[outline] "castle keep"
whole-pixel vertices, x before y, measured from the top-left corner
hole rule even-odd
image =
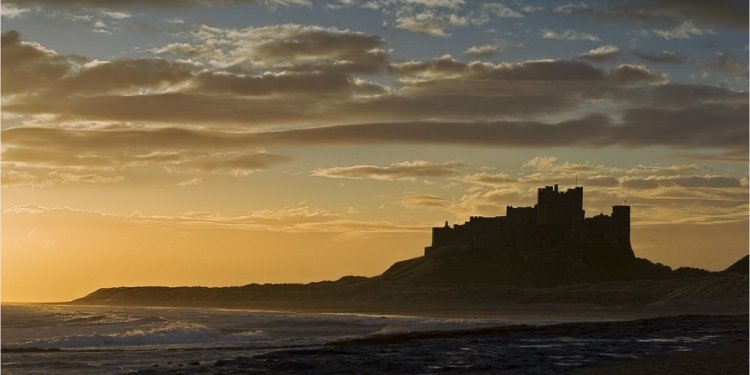
[[[577,187],[561,192],[555,184],[538,189],[537,202],[533,207],[506,207],[506,216],[489,217],[473,216],[465,224],[449,226],[435,227],[432,231],[432,245],[425,248],[425,256],[432,250],[445,246],[461,246],[487,249],[552,247],[565,244],[590,244],[615,245],[630,248],[630,207],[622,205],[613,206],[611,216],[602,214],[586,219],[583,207],[583,187]]]

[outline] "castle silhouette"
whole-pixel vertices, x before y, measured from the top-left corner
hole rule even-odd
[[[471,216],[469,221],[449,227],[447,220],[445,226],[432,228],[432,245],[425,248],[425,256],[429,255],[431,251],[443,247],[466,247],[483,249],[524,248],[548,248],[564,245],[578,244],[614,246],[618,248],[626,248],[632,252],[630,242],[630,207],[623,205],[612,206],[612,215],[601,214],[586,219],[583,207],[583,187],[575,187],[561,192],[556,184],[538,189],[537,202],[533,207],[506,207],[506,216],[489,217]]]

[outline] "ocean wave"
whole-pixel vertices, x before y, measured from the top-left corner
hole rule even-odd
[[[217,332],[200,325],[185,323],[173,323],[165,326],[149,329],[135,329],[120,333],[80,335],[65,336],[34,340],[15,344],[9,347],[66,348],[98,347],[123,346],[161,345],[182,344],[210,341],[218,336]]]
[[[253,330],[251,331],[245,331],[228,335],[228,337],[245,338],[264,338],[268,337],[264,331],[260,330]]]
[[[124,332],[63,336],[43,339],[39,339],[5,345],[4,349],[20,350],[25,349],[69,349],[113,347],[148,346],[153,345],[205,345],[249,344],[256,341],[264,341],[270,339],[263,330],[250,330],[225,334],[202,325],[182,322],[175,322],[159,327],[144,329],[132,329]]]

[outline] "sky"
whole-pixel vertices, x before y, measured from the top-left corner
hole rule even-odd
[[[2,0],[2,301],[66,301],[104,287],[148,285],[195,285],[216,286],[333,280],[346,275],[376,276],[396,261],[419,256],[429,244],[432,226],[465,222],[470,215],[504,216],[506,206],[534,205],[538,186],[583,186],[586,215],[609,214],[613,205],[632,205],[632,242],[635,255],[676,267],[725,268],[748,252],[748,1],[653,0],[584,1],[343,0],[326,2],[306,0]]]

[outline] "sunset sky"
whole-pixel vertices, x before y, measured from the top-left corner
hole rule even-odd
[[[328,280],[350,275],[377,275],[395,261],[422,255],[432,226],[465,221],[471,215],[504,216],[506,205],[533,205],[537,187],[557,183],[564,188],[582,184],[587,216],[609,212],[612,204],[631,204],[635,255],[670,265],[722,270],[748,252],[748,1],[581,1],[345,0],[326,2],[303,0],[15,0],[2,3],[2,301],[59,301],[73,299],[102,287],[148,285],[227,285]]]

